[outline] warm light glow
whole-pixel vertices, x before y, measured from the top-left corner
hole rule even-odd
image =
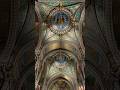
[[[85,87],[83,86],[79,86],[79,90],[85,90]]]
[[[40,85],[37,85],[35,88],[35,90],[40,90]]]
[[[79,4],[80,3],[70,2],[66,0],[65,0],[66,2],[59,0],[46,0],[49,2],[45,2],[44,0],[39,0],[38,4],[39,12],[41,13],[38,13],[40,17],[41,21],[41,27],[39,27],[40,35],[39,34],[40,39],[39,39],[35,54],[37,58],[36,63],[39,63],[35,65],[36,71],[36,81],[37,83],[35,87],[36,90],[85,90],[85,86],[80,84],[78,80],[80,80],[80,78],[83,84],[84,82],[84,77],[81,77],[78,79],[78,76],[83,76],[81,75],[77,75],[78,73],[76,72],[84,72],[84,67],[75,68],[85,63],[79,63],[78,59],[79,60],[83,60],[84,59],[84,55],[85,53],[80,49],[84,49],[84,47],[82,39],[82,26],[81,28],[83,22],[80,16],[82,13],[80,12],[84,11],[82,9],[84,5],[84,2]],[[80,14],[79,16],[78,13],[76,16],[76,12],[79,12]]]

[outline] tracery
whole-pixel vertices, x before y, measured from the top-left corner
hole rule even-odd
[[[85,50],[82,37],[82,32],[84,20],[85,13],[84,10],[85,1],[83,0],[73,0],[75,1],[69,0],[38,0],[35,5],[36,7],[36,12],[40,22],[39,33],[39,39],[38,44],[35,51],[36,57],[35,74],[36,78],[35,79],[35,83],[36,89],[41,90],[85,90],[85,85],[84,62]]]

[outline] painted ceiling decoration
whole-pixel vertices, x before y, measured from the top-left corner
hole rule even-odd
[[[9,0],[9,2],[6,0],[1,0],[1,9],[0,21],[1,29],[0,34],[1,42],[0,49],[1,47],[0,64],[0,90],[35,90],[35,85],[37,90],[77,90],[94,90],[120,90],[120,54],[115,41],[119,42],[119,25],[119,9],[120,0],[86,0],[85,5],[85,14],[84,11],[84,0],[36,0],[34,9],[34,0]],[[84,26],[84,15],[86,20]],[[84,39],[84,44],[82,43]],[[85,66],[85,71],[83,70]],[[36,10],[36,12],[33,11]]]
[[[58,34],[63,34],[72,28],[73,24],[72,26],[72,20],[73,22],[72,17],[72,13],[68,10],[64,8],[62,7],[64,6],[59,6],[61,7],[54,8],[50,13],[48,16],[47,21],[48,26],[50,29],[52,31]]]
[[[84,67],[85,65],[84,60],[85,54],[85,50],[82,37],[82,30],[84,25],[84,21],[85,11],[84,12],[85,1],[83,0],[73,0],[75,1],[69,0],[38,0],[35,4],[36,13],[40,23],[39,32],[39,39],[38,44],[35,50],[36,57],[35,74],[35,84],[36,90],[85,90],[85,80]]]

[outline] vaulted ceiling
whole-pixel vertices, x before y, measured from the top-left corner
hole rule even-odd
[[[4,49],[6,45],[6,43],[8,39],[8,36],[10,40],[9,34],[12,33],[9,31],[11,19],[10,21],[10,19],[11,15],[10,17],[11,12],[10,10],[11,4],[10,4],[12,0],[0,0],[0,54],[2,54],[2,52]],[[120,29],[119,31],[120,27],[120,1],[118,0],[112,0],[113,2],[113,9],[112,7],[113,14],[112,12],[113,16],[113,29],[115,37],[116,42],[119,49],[120,49]],[[31,61],[30,59],[35,57],[32,57],[32,56],[33,52],[28,50],[28,51],[23,53],[23,56],[17,58],[17,59],[19,62],[20,65],[22,62],[22,67],[20,69],[22,73],[20,74],[22,75],[26,77],[21,79],[24,79],[22,82],[27,78],[26,83],[31,79],[28,77],[31,77],[29,73],[28,67],[27,69],[25,65],[26,63],[26,65]],[[86,43],[87,48],[86,49],[91,51],[87,52],[88,57],[90,57],[90,60],[94,63],[98,63],[97,66],[98,68],[99,66],[101,71],[105,69],[106,71],[106,67],[107,65],[105,64],[106,62],[107,61],[101,62],[101,60],[106,60],[105,58],[100,60],[97,59],[99,54],[96,54],[96,49],[94,47],[97,47],[93,44],[94,42],[93,40],[91,44],[91,40],[90,42],[92,47],[93,46],[93,48],[89,47],[88,46]],[[32,40],[30,39],[33,34],[29,33],[31,35],[27,36],[25,36],[27,35],[23,33],[26,33],[31,32],[31,27],[28,26],[34,24],[32,23],[30,24],[31,21],[28,20],[32,17],[27,17],[27,20],[25,22],[27,21],[28,22],[24,25],[28,27],[26,27],[20,30],[24,30],[23,31],[21,35],[18,35],[18,37],[21,36],[22,38],[20,42],[19,40],[19,43],[17,47],[22,48],[20,47],[22,42],[22,41],[26,42]],[[27,3],[28,4],[24,3],[26,4],[21,5],[20,9],[21,11],[19,15],[21,16],[21,20],[22,20],[26,17],[24,17],[27,11],[28,14],[29,12],[28,16],[31,15],[30,12],[31,9],[30,6],[26,6],[29,4]],[[88,37],[90,37],[89,40],[93,39],[93,38],[94,37],[95,40],[96,39],[97,39],[96,34],[95,38],[94,35],[95,35],[96,32],[92,32],[94,33],[87,32],[86,35]],[[24,21],[20,21],[20,26],[21,28]],[[88,4],[90,5],[91,4],[91,0],[86,0],[87,2],[90,1]],[[28,72],[26,72],[26,73],[21,70],[28,70]],[[93,68],[94,65],[89,62],[86,63],[90,63]],[[97,53],[102,53],[102,52],[98,50]],[[99,56],[100,58],[105,54],[101,54],[101,56]],[[100,40],[96,41],[96,43],[101,43],[98,41]],[[30,46],[26,46],[25,48],[29,49],[28,47]],[[112,57],[113,56],[109,56],[109,53],[106,54],[110,57]],[[0,86],[2,85],[2,83],[1,85],[2,79],[0,82]],[[90,22],[91,24],[96,21],[92,21],[92,23]],[[31,54],[29,54],[25,54],[28,53],[31,52]],[[34,71],[34,67],[33,67],[32,71]],[[97,1],[102,1],[100,0],[94,0]],[[90,18],[93,20],[94,20],[94,18]],[[1,74],[0,79],[1,79],[2,75]],[[95,58],[93,61],[92,58]],[[103,64],[104,64],[104,66],[100,65]],[[109,73],[108,76],[107,78],[109,78]],[[25,0],[21,0],[22,2]],[[88,10],[89,11],[91,8],[88,9]],[[97,27],[91,26],[95,28]],[[93,37],[90,36],[90,35],[94,36]],[[22,45],[24,46],[23,44],[25,44],[24,42]],[[31,64],[28,66],[32,66]],[[24,72],[25,74],[26,75],[23,75]],[[87,14],[90,15],[90,13]],[[13,33],[15,31],[14,29]],[[16,54],[15,51],[14,54]],[[95,68],[94,68],[95,70],[97,69]],[[93,71],[91,70],[90,70],[91,72]],[[27,32],[25,31],[28,30]],[[24,47],[23,49],[25,50]],[[34,48],[29,48],[32,49]],[[7,52],[6,55],[8,54]],[[29,11],[28,9],[29,7]],[[19,31],[18,33],[20,33]],[[29,57],[30,55],[31,57]],[[111,63],[113,63],[112,61]],[[34,65],[34,63],[32,64]],[[16,73],[15,75],[17,75]],[[33,79],[32,81],[34,81]],[[109,80],[108,82],[110,82]],[[90,82],[89,84],[91,84]],[[22,8],[23,7],[25,8]],[[86,41],[86,38],[85,39]],[[25,38],[25,41],[24,40]],[[17,49],[16,50],[17,52]],[[20,58],[22,59],[19,59]],[[99,61],[96,61],[97,60]],[[17,72],[17,69],[16,70]],[[115,70],[116,72],[116,69]],[[1,70],[0,72],[1,73]],[[34,78],[34,75],[33,76]]]

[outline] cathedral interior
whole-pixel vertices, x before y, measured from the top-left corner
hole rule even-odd
[[[120,90],[120,29],[120,1],[118,0],[34,0],[0,0],[0,62],[0,90]]]

